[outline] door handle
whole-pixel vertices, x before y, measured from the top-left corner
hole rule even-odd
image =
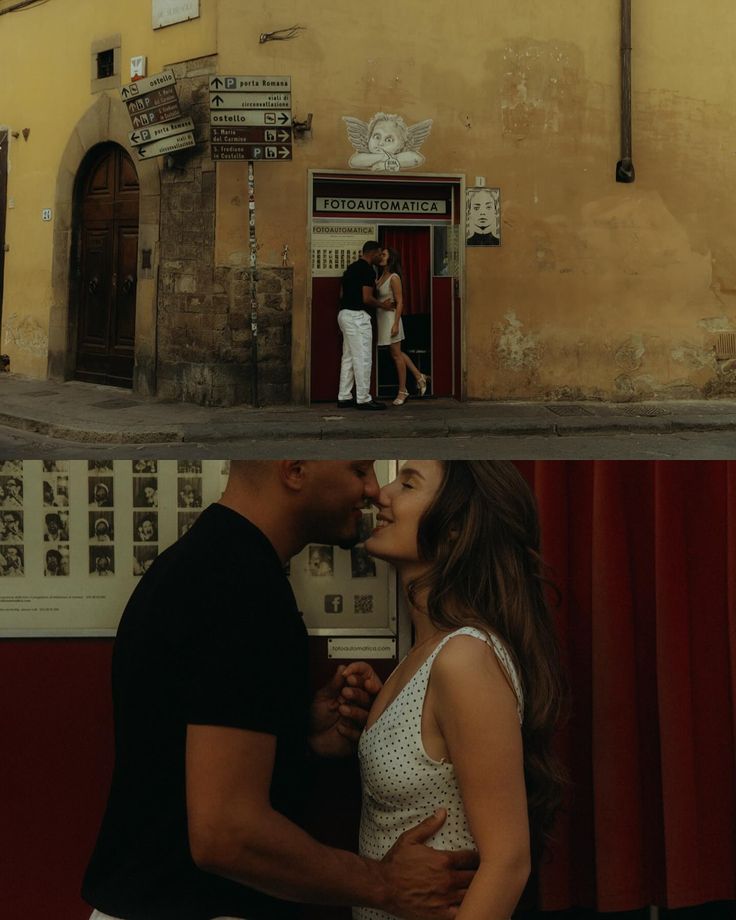
[[[96,293],[99,283],[99,278],[96,276],[89,281],[88,290],[90,294]]]
[[[125,295],[129,294],[132,290],[134,286],[135,280],[132,275],[128,275],[124,280],[122,286],[122,290]]]

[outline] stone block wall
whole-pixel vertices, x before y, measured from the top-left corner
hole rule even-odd
[[[173,65],[182,113],[194,118],[197,148],[177,154],[172,168],[162,168],[157,338],[157,396],[216,406],[254,403],[251,326],[251,272],[245,267],[214,266],[216,174],[209,148],[209,110],[208,77],[216,72],[214,56]],[[286,403],[291,399],[291,326],[293,291],[292,269],[257,267],[256,276],[258,327],[257,392],[260,405]]]

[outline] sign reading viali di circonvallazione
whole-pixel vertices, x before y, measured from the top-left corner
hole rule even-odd
[[[122,88],[120,92],[127,109],[134,130],[129,134],[129,141],[136,150],[139,160],[168,154],[196,146],[193,120],[189,117],[182,117],[175,86],[175,78],[172,72],[166,71],[147,78],[136,81]]]
[[[212,158],[216,160],[247,160],[284,161],[292,159],[291,80],[289,76],[214,76],[209,79],[211,139]]]

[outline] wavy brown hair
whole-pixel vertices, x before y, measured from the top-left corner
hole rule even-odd
[[[408,599],[414,605],[420,593],[427,598],[424,607],[432,623],[442,631],[472,624],[499,637],[510,653],[522,686],[524,701],[522,732],[525,776],[533,852],[538,858],[561,801],[566,775],[551,750],[552,736],[564,712],[567,696],[553,621],[545,595],[550,583],[540,555],[539,525],[535,498],[527,483],[511,461],[442,461],[444,473],[440,489],[418,524],[418,547],[421,558],[429,563],[428,571],[408,585]]]

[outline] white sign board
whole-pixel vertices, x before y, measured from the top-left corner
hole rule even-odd
[[[194,126],[192,118],[186,116],[175,120],[134,131],[129,134],[129,141],[131,145],[137,146],[155,141],[175,135],[194,131]]]
[[[189,528],[207,505],[219,498],[226,480],[225,465],[218,460],[0,460],[0,637],[96,635],[112,635],[129,596],[155,558]],[[312,635],[359,637],[366,646],[375,638],[377,657],[391,657],[390,646],[397,632],[396,577],[386,562],[370,558],[360,544],[349,550],[330,545],[310,544],[289,562],[289,575],[305,624]],[[385,485],[395,474],[395,461],[378,460],[375,467],[379,482]],[[360,537],[367,537],[375,525],[375,510],[364,511]],[[342,644],[333,657],[348,654]],[[368,650],[347,657],[368,657]]]
[[[200,17],[199,0],[152,0],[152,26],[154,30]]]
[[[144,159],[164,155],[197,146],[192,132],[187,132],[168,138],[164,138],[160,140],[138,146],[136,149],[139,159]]]
[[[291,92],[291,76],[263,76],[259,75],[227,76],[216,76],[210,77],[209,84],[210,92],[226,92],[235,91],[242,92],[271,91]]]
[[[396,655],[396,640],[392,638],[382,639],[360,638],[361,639],[342,638],[338,639],[328,639],[328,659],[358,660],[369,659],[394,659]]]
[[[291,126],[292,121],[290,111],[225,111],[221,112],[210,110],[210,125],[270,126],[281,127]]]

